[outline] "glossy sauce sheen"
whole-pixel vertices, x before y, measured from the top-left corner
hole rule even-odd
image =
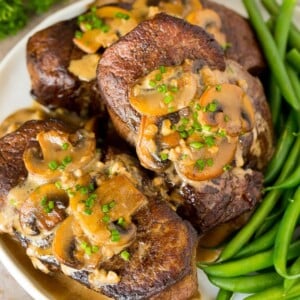
[[[98,300],[107,300],[111,299],[99,293],[93,291],[89,289],[81,284],[66,276],[61,273],[56,273],[52,275],[45,274],[33,268],[32,264],[28,257],[26,256],[25,251],[19,244],[19,243],[13,240],[7,235],[1,235],[1,242],[4,242],[7,247],[14,258],[20,266],[26,270],[27,277],[29,277],[34,284],[38,286],[45,291],[45,296],[52,300],[69,300],[74,299],[81,300],[79,299]]]

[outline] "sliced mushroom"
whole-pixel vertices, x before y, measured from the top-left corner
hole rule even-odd
[[[101,183],[97,190],[88,194],[82,194],[79,190],[71,199],[70,206],[76,220],[80,226],[84,234],[92,244],[100,247],[104,258],[109,258],[113,255],[118,253],[132,242],[135,237],[136,229],[135,225],[131,221],[131,216],[142,206],[147,202],[145,197],[133,184],[125,175],[118,175]]]
[[[37,135],[37,140],[39,143],[41,150],[35,147],[31,147],[24,151],[23,158],[26,168],[29,173],[42,176],[43,178],[52,179],[59,177],[62,171],[66,171],[70,172],[74,170],[82,168],[90,162],[94,158],[96,153],[95,148],[95,139],[93,134],[82,131],[78,131],[72,135],[57,131],[49,131],[47,132],[42,132]]]
[[[129,11],[119,7],[115,6],[104,6],[98,9],[97,8],[96,14],[101,18],[103,18],[107,20],[109,25],[113,31],[117,32],[119,34],[118,35],[122,36],[126,34],[138,25],[138,23],[136,19],[133,14]]]
[[[182,66],[178,66],[174,67],[161,67],[160,69],[152,71],[152,72],[137,82],[131,89],[129,99],[130,103],[134,109],[143,115],[154,116],[160,116],[165,115],[171,112],[177,111],[182,108],[187,106],[194,97],[197,90],[197,76],[190,71],[191,70],[185,71]]]
[[[75,235],[73,230],[74,220],[73,216],[70,216],[64,220],[56,230],[52,245],[53,254],[59,262],[70,267],[77,268],[81,267],[84,264],[75,257],[76,246],[76,242]]]
[[[137,26],[137,22],[133,15],[128,11],[124,9],[114,6],[104,6],[97,9],[92,8],[91,11],[84,15],[83,19],[80,23],[80,27],[83,32],[74,38],[73,41],[80,49],[89,54],[96,53],[98,49],[102,47],[106,48],[118,40],[120,36],[123,36]]]
[[[52,230],[56,225],[66,218],[66,209],[69,203],[67,194],[64,190],[56,188],[55,184],[46,184],[41,186],[40,186],[34,190],[20,208],[19,216],[23,234],[28,235],[35,235],[40,233],[40,232]]]
[[[236,85],[230,84],[223,84],[211,87],[204,92],[200,98],[199,102],[202,107],[207,108],[201,115],[202,123],[213,126],[217,126],[225,130],[226,134],[233,136],[237,136],[243,134],[252,130],[254,126],[254,108],[247,94],[241,88]]]
[[[158,155],[158,147],[156,141],[156,135],[158,134],[157,117],[151,117],[141,116],[141,120],[136,148],[136,151],[139,158],[140,162],[144,167],[154,171],[161,171],[167,167],[166,162],[162,162]]]
[[[196,181],[208,180],[216,177],[222,174],[226,169],[232,162],[234,158],[237,146],[237,138],[233,138],[229,139],[226,137],[215,137],[215,143],[213,147],[203,147],[202,149],[193,151],[191,157],[187,157],[184,159],[179,160],[174,163],[176,169],[178,174],[185,180],[186,179]]]
[[[225,45],[226,43],[226,38],[225,34],[221,32],[222,26],[222,22],[220,17],[214,10],[208,9],[196,9],[198,10],[194,10],[187,15],[186,20],[192,24],[197,25],[203,28],[208,32],[211,33],[220,45]]]

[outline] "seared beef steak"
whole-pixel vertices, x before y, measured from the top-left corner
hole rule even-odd
[[[225,69],[225,65],[223,53],[220,47],[212,37],[199,27],[190,24],[181,19],[162,13],[155,16],[153,19],[142,22],[136,28],[113,45],[104,53],[100,61],[97,72],[97,78],[100,91],[104,99],[107,101],[109,109],[113,111],[112,119],[117,121],[115,115],[131,131],[137,133],[140,122],[140,116],[130,105],[128,99],[130,89],[137,80],[162,65],[167,66],[177,65],[182,63],[186,59],[198,60],[200,64],[207,64],[213,68]]]
[[[38,102],[47,107],[51,108],[65,108],[71,111],[75,111],[84,116],[93,114],[94,115],[103,110],[103,106],[100,100],[100,96],[95,87],[95,80],[89,81],[82,81],[68,70],[71,60],[80,59],[85,53],[80,50],[74,45],[73,40],[76,31],[78,27],[76,18],[68,21],[63,21],[53,25],[36,33],[28,40],[27,47],[27,64],[32,86],[32,93]]]
[[[48,131],[52,129],[57,130],[68,129],[64,124],[57,120],[49,120],[45,122],[43,121],[30,121],[23,125],[22,128],[15,133],[9,134],[1,138],[0,149],[0,208],[6,200],[5,199],[10,189],[25,180],[28,173],[25,167],[23,160],[23,154],[26,148],[35,143],[35,138],[38,133],[42,131]]]
[[[151,184],[134,159],[125,154],[113,155],[110,150],[109,160],[99,162],[99,153],[95,148],[94,134],[82,130],[70,131],[60,121],[47,120],[27,122],[16,131],[0,139],[1,159],[0,177],[1,197],[1,231],[9,233],[20,241],[26,250],[35,267],[47,273],[62,272],[94,290],[116,299],[188,299],[197,292],[197,284],[195,254],[198,236],[189,223],[182,220],[162,198],[159,192]]]
[[[157,14],[153,19],[142,22],[130,33],[106,50],[99,63],[97,77],[99,87],[103,98],[107,103],[110,114],[115,125],[123,137],[136,146],[139,158],[143,166],[160,174],[167,172],[164,177],[184,200],[179,209],[180,214],[188,218],[200,233],[253,209],[261,199],[262,174],[256,170],[262,170],[272,155],[273,149],[273,138],[270,113],[260,81],[252,76],[233,60],[226,60],[218,44],[198,26],[191,25],[180,19],[163,14]],[[174,40],[165,38],[169,36],[175,36]]]

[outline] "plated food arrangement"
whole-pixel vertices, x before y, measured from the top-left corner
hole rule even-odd
[[[278,125],[273,97],[270,108],[262,81],[265,83],[269,65],[280,87],[285,86],[275,73],[274,66],[265,55],[249,22],[232,10],[211,1],[161,1],[153,4],[138,0],[132,3],[96,1],[87,5],[81,14],[42,29],[29,37],[26,48],[27,72],[35,105],[16,112],[2,123],[0,143],[0,191],[1,199],[0,224],[1,232],[10,236],[21,245],[35,268],[58,281],[69,279],[68,288],[77,281],[82,288],[60,296],[69,299],[74,297],[106,299],[196,299],[206,294],[198,288],[197,267],[202,268],[213,284],[220,288],[219,299],[229,299],[233,292],[256,293],[281,283],[286,276],[292,295],[297,295],[296,274],[291,278],[278,271],[277,260],[273,264],[277,272],[258,274],[251,278],[248,274],[268,267],[257,266],[240,274],[230,265],[232,256],[253,258],[242,248],[245,243],[255,243],[265,235],[280,236],[287,225],[289,234],[278,253],[282,254],[281,265],[285,263],[285,257],[296,258],[297,242],[292,253],[286,255],[298,216],[297,168],[293,171],[294,163],[299,157],[296,116],[299,108],[297,94],[282,92],[288,103],[280,106],[290,114],[285,127]],[[279,156],[284,138],[288,139],[285,153],[294,144],[290,157],[277,181],[281,188],[269,186],[281,170]],[[289,225],[277,223],[270,234],[271,221],[263,223],[265,217],[276,221],[276,214],[294,220]],[[296,197],[292,208],[280,197],[281,190],[289,187],[288,197]],[[287,67],[293,91],[299,77],[291,67]],[[290,20],[295,3],[283,3],[283,11]],[[253,287],[237,288],[234,281],[256,282]],[[241,241],[235,249],[230,236],[242,227],[236,238]],[[277,144],[273,123],[276,133],[284,130]],[[257,252],[273,247],[272,242]],[[293,44],[294,55],[299,50]],[[280,208],[274,207],[278,199]]]

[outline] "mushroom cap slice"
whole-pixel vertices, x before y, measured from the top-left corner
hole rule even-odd
[[[69,199],[67,194],[64,190],[56,188],[55,184],[45,184],[38,187],[31,193],[26,201],[22,205],[19,210],[20,219],[20,223],[22,227],[22,231],[26,234],[30,235],[34,235],[39,233],[42,231],[48,231],[52,230],[55,226],[61,222],[66,218],[66,209],[69,204]]]
[[[59,177],[62,171],[66,171],[70,172],[77,169],[81,169],[91,161],[95,155],[95,140],[94,135],[83,131],[77,131],[75,135],[70,135],[63,132],[56,131],[38,132],[37,138],[40,148],[32,147],[25,150],[23,156],[24,163],[29,173],[42,176],[43,178],[54,179]]]

